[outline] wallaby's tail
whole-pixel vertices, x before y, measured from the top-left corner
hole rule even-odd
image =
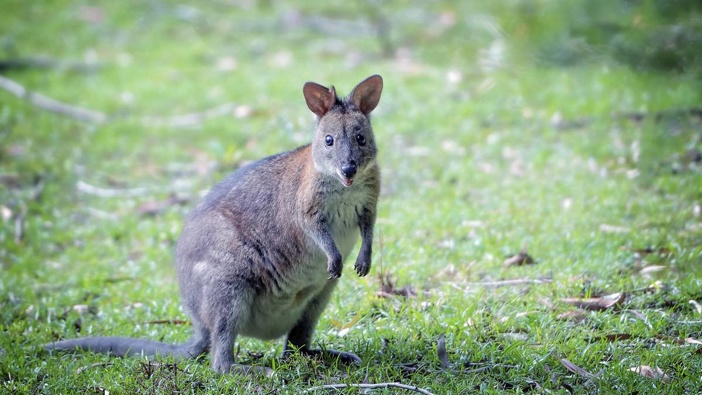
[[[50,351],[56,350],[69,352],[82,350],[97,353],[109,353],[116,356],[144,355],[149,356],[159,355],[162,356],[171,356],[176,359],[194,358],[206,351],[207,345],[203,342],[197,342],[192,339],[183,344],[177,345],[142,339],[127,338],[121,337],[86,337],[49,343],[44,346],[45,350]]]

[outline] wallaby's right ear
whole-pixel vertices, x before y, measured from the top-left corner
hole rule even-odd
[[[308,108],[320,118],[328,112],[334,105],[336,101],[336,95],[335,88],[332,86],[328,88],[313,82],[306,82],[303,88],[303,92]]]
[[[369,77],[360,83],[355,87],[350,95],[355,105],[363,114],[367,115],[374,110],[379,102],[383,86],[383,81],[381,75],[374,75]]]

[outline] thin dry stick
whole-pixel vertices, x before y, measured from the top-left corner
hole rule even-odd
[[[405,385],[400,383],[393,382],[391,383],[361,384],[331,384],[314,387],[308,389],[303,392],[306,393],[321,390],[332,390],[337,389],[350,388],[381,389],[393,387],[417,392],[426,395],[434,395],[434,394],[424,389],[420,388],[416,386]]]
[[[106,198],[123,197],[135,197],[142,196],[148,193],[151,189],[142,187],[136,188],[117,189],[97,187],[80,180],[75,184],[78,191],[88,194]]]
[[[516,285],[535,284],[549,284],[553,281],[550,279],[534,279],[525,278],[521,279],[517,279],[497,281],[474,282],[462,283],[458,285],[476,286],[495,287]]]
[[[0,70],[22,69],[27,68],[51,69],[66,70],[80,72],[90,72],[99,69],[102,65],[95,63],[85,63],[76,61],[55,59],[48,57],[39,56],[39,57],[20,58],[12,59],[0,60]]]
[[[28,90],[23,86],[16,82],[0,75],[0,88],[5,90],[39,108],[84,122],[99,124],[107,122],[110,118],[107,114],[100,112],[64,103],[37,93]],[[148,126],[164,126],[176,128],[183,128],[196,126],[210,119],[228,115],[233,113],[237,106],[233,103],[225,103],[204,111],[172,116],[146,116],[138,118],[139,122]]]
[[[226,103],[204,111],[168,117],[147,116],[140,119],[143,124],[150,126],[164,126],[178,128],[197,126],[207,120],[218,117],[232,114],[236,107],[235,103]]]
[[[100,124],[105,122],[108,118],[106,114],[99,112],[63,103],[56,100],[28,90],[21,85],[10,79],[0,76],[0,88],[9,92],[22,99],[26,99],[31,104],[45,110],[70,117],[84,122]]]

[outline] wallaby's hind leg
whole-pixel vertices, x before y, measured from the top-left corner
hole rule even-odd
[[[196,358],[201,355],[207,353],[210,347],[210,333],[202,323],[197,318],[193,317],[191,324],[193,333],[191,338],[183,345],[184,349],[185,357],[190,358]]]
[[[291,353],[297,350],[304,355],[327,357],[333,359],[337,359],[343,363],[348,364],[359,363],[362,361],[356,354],[329,349],[323,350],[311,348],[311,339],[319,318],[328,303],[333,290],[336,284],[337,280],[330,280],[321,293],[310,302],[299,321],[288,334],[283,352],[283,358],[287,358]]]
[[[268,368],[243,365],[235,363],[234,346],[238,334],[240,330],[239,325],[248,321],[250,317],[250,310],[255,293],[244,283],[223,281],[214,283],[208,286],[210,292],[205,293],[209,304],[207,314],[211,318],[212,330],[210,334],[211,354],[211,369],[219,373],[239,373],[271,376],[272,370]]]

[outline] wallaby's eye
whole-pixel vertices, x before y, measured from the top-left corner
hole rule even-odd
[[[366,140],[364,136],[362,134],[358,134],[356,137],[357,143],[362,146],[364,146],[366,144]]]
[[[332,136],[331,135],[327,135],[325,138],[325,142],[326,146],[332,146],[334,142],[334,140]]]

